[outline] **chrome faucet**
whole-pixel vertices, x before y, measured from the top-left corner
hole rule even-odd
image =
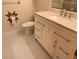
[[[71,18],[71,14],[70,12],[69,18]]]
[[[73,14],[72,12],[74,9],[74,8],[71,8],[70,11],[71,11],[69,17],[70,19]]]
[[[67,10],[64,10],[64,16],[65,18],[67,14]]]
[[[60,16],[63,15],[65,17],[66,17],[68,13],[68,17],[71,18],[72,16],[73,15],[74,15],[72,11],[75,9],[73,8],[71,8],[70,11],[68,11],[65,9],[61,8],[61,9],[60,13],[61,11]]]
[[[72,16],[73,15],[75,15],[71,12],[69,16],[70,19]]]
[[[61,10],[60,13],[61,11],[60,16],[64,14],[62,13],[64,12],[62,8]]]
[[[63,9],[59,12],[61,12],[60,15],[60,16],[64,14],[64,17],[66,17],[67,13],[66,9]]]

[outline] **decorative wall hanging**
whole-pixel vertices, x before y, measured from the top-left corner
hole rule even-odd
[[[20,4],[20,0],[13,0],[11,1],[3,1],[2,4]]]
[[[8,20],[12,25],[12,21],[15,20],[16,23],[18,19],[19,20],[18,16],[17,18],[18,13],[15,13],[15,11],[12,13],[8,12],[8,14],[6,15],[8,18],[7,22]]]

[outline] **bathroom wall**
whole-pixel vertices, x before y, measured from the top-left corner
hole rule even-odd
[[[37,1],[39,0],[33,0],[33,7],[35,13],[37,10]]]
[[[37,0],[37,11],[42,11],[49,10],[51,7],[52,0]]]
[[[33,0],[20,0],[20,4],[3,4],[3,9],[2,7],[3,10],[2,19],[3,17],[2,22],[2,28],[3,26],[2,30],[3,28],[3,33],[13,31],[18,30],[22,28],[22,25],[23,23],[28,21],[32,19],[34,10],[33,7]],[[18,16],[17,16],[19,19],[17,23],[15,23],[12,25],[6,20],[9,18],[4,15],[8,14],[8,11],[12,13],[13,11],[17,11],[15,12],[18,13]],[[6,2],[11,1],[15,1],[13,0],[2,0]]]

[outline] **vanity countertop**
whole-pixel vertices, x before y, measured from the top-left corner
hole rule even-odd
[[[58,24],[65,27],[66,28],[67,28],[75,32],[77,32],[77,19],[75,18],[69,18],[62,16],[61,16],[58,14],[54,12],[50,11],[38,11],[40,12],[36,12],[35,14],[45,18]]]

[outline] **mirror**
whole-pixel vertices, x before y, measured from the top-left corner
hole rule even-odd
[[[52,0],[52,2],[51,7],[54,8],[61,9],[62,8],[63,0]]]
[[[64,9],[65,9],[69,11],[77,12],[77,0],[52,0],[51,8]]]

